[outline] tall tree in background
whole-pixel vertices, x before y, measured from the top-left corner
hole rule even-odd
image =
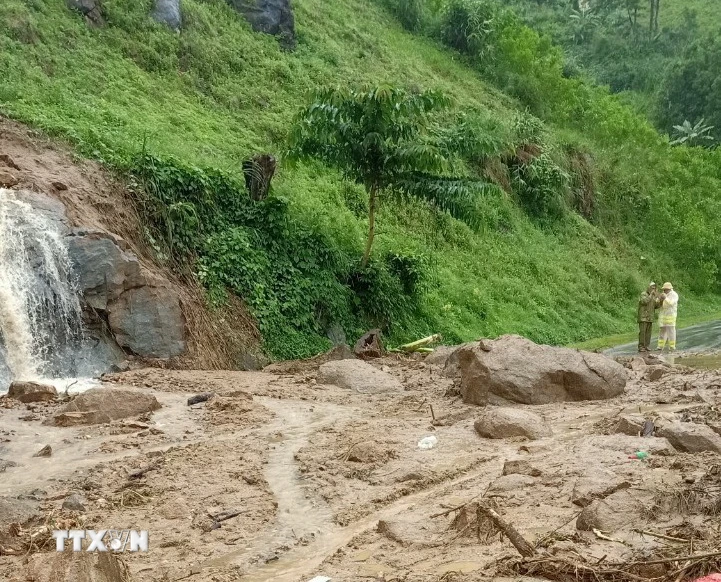
[[[368,196],[368,233],[361,268],[367,266],[375,235],[375,221],[379,203],[384,195],[402,195],[424,200],[460,219],[472,222],[476,214],[476,193],[490,186],[477,181],[449,176],[446,172],[449,161],[430,135],[428,113],[449,106],[449,100],[438,92],[409,93],[397,88],[383,86],[364,90],[322,89],[316,93],[311,104],[303,109],[297,117],[290,138],[289,159],[317,159],[339,169],[346,178],[363,185]]]

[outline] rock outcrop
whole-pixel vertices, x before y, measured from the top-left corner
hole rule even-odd
[[[389,374],[377,369],[364,361],[345,359],[346,360],[331,361],[321,365],[318,371],[317,384],[329,384],[361,393],[372,394],[403,391],[403,388],[399,381]]]
[[[245,17],[255,31],[274,35],[278,37],[281,45],[288,49],[293,49],[296,45],[294,15],[290,0],[227,0],[230,5]]]
[[[182,355],[186,349],[186,324],[178,296],[162,278],[152,275],[141,267],[137,257],[129,250],[124,240],[110,233],[94,230],[75,229],[68,238],[68,249],[83,297],[89,306],[105,318],[118,345],[138,356],[166,359]]]
[[[627,378],[625,367],[603,355],[571,349],[538,345],[520,336],[508,335],[492,341],[485,341],[461,348],[457,352],[463,400],[468,403],[484,405],[493,400],[529,404],[544,404],[554,402],[608,399],[623,394]]]
[[[496,439],[516,437],[525,437],[532,440],[550,436],[551,430],[540,416],[528,411],[512,408],[488,407],[474,423],[475,430],[481,437]]]
[[[94,26],[102,26],[104,23],[102,8],[100,0],[66,0],[67,8],[80,12],[85,18],[88,24]]]
[[[155,0],[154,7],[151,16],[154,20],[160,23],[165,24],[174,30],[179,31],[182,25],[182,17],[180,4],[180,0]]]

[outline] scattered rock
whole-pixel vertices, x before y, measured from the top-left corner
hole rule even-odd
[[[282,46],[291,50],[295,45],[295,35],[294,16],[290,0],[227,0],[229,4],[246,18],[255,31],[274,35],[279,37]]]
[[[82,512],[86,510],[87,501],[81,494],[74,493],[68,497],[63,501],[62,508],[67,510],[74,511]]]
[[[52,185],[56,190],[60,191],[64,191],[68,190],[68,186],[64,183],[60,181],[54,181],[53,180]]]
[[[317,384],[330,384],[365,394],[373,394],[389,392],[398,392],[404,390],[399,381],[392,376],[375,368],[371,365],[360,360],[339,360],[325,363],[318,369]]]
[[[10,188],[17,185],[19,181],[13,174],[5,170],[0,170],[0,186],[6,188]]]
[[[18,400],[23,403],[42,402],[52,401],[57,398],[57,391],[54,386],[46,385],[34,382],[16,381],[11,383],[8,392],[8,397]]]
[[[374,328],[362,336],[356,343],[353,351],[356,356],[363,359],[380,358],[384,352],[380,330]]]
[[[603,500],[596,499],[583,509],[576,522],[577,529],[583,531],[590,531],[597,529],[608,533],[615,531],[631,523],[639,517],[639,503],[624,489],[609,496]]]
[[[348,461],[359,463],[371,463],[384,462],[391,458],[395,457],[394,451],[390,450],[370,441],[364,441],[352,447],[347,456]]]
[[[52,448],[50,445],[46,445],[36,453],[32,456],[35,457],[50,457],[52,454]]]
[[[191,519],[191,511],[184,496],[179,496],[167,501],[160,506],[157,513],[162,517],[169,520],[187,519]]]
[[[672,422],[662,427],[659,431],[659,436],[664,437],[677,449],[685,452],[694,453],[706,451],[712,451],[717,453],[721,453],[721,437],[712,429],[706,425],[687,422]]]
[[[583,448],[591,455],[593,450],[604,449],[618,452],[620,454],[630,455],[637,451],[645,451],[652,455],[663,456],[667,456],[676,455],[676,451],[669,441],[665,438],[654,437],[654,438],[631,436],[620,434],[614,434],[610,435],[590,435],[584,439]]]
[[[38,515],[39,503],[35,500],[28,498],[6,497],[0,497],[0,531],[4,532],[11,523],[18,523],[22,525],[28,522]]]
[[[537,481],[532,477],[528,475],[518,474],[510,474],[497,478],[492,484],[489,491],[496,492],[508,492],[535,486]]]
[[[103,411],[88,411],[86,412],[62,412],[55,415],[50,423],[60,427],[68,427],[108,423],[112,421],[111,417]]]
[[[207,392],[203,393],[190,397],[187,401],[187,405],[189,406],[205,402],[212,398],[216,394],[212,392]]]
[[[5,472],[7,468],[10,468],[18,466],[17,463],[9,460],[0,459],[0,473],[1,473]]]
[[[491,394],[503,400],[528,404],[544,404],[554,402],[606,399],[615,397],[623,393],[627,378],[625,370],[620,364],[601,354],[570,349],[538,345],[520,336],[508,335],[486,343],[486,350],[477,345],[461,348],[458,352],[461,380],[461,392],[464,402],[482,405],[488,404]]]
[[[639,436],[643,431],[645,420],[641,415],[621,415],[616,428],[616,432],[632,436]]]
[[[177,32],[182,27],[182,18],[181,13],[180,0],[155,0],[154,8],[151,15],[154,20],[160,23],[165,24]]]
[[[609,473],[599,470],[596,475],[579,478],[576,482],[574,486],[571,498],[572,503],[581,507],[586,507],[592,503],[595,499],[603,499],[622,489],[626,489],[630,487],[630,483],[619,477]]]
[[[92,413],[81,417],[76,416],[72,417],[78,421],[82,420],[84,424],[94,424],[108,421],[103,419],[116,420],[123,418],[132,417],[157,410],[162,407],[155,397],[146,393],[118,388],[94,388],[79,395],[64,407],[54,418],[56,425],[60,417],[67,420],[67,416],[63,417],[61,415],[69,413]],[[59,426],[68,426],[66,423]]]
[[[631,370],[640,372],[645,370],[647,367],[647,365],[643,358],[639,357],[635,357],[629,362],[628,366]]]
[[[8,154],[0,154],[0,162],[1,162],[6,166],[13,169],[17,170],[21,170],[21,169]]]
[[[644,376],[646,380],[651,381],[657,381],[661,379],[670,369],[666,367],[661,365],[653,365],[646,368]]]
[[[537,477],[542,475],[542,471],[537,468],[532,466],[530,462],[526,460],[511,460],[505,462],[502,472],[502,476],[515,474],[526,475],[533,477]]]
[[[551,436],[551,430],[540,416],[531,412],[514,408],[488,407],[474,423],[475,430],[481,437],[497,439],[523,436],[531,440]]]

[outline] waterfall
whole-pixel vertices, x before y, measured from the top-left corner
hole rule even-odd
[[[82,344],[81,308],[65,241],[59,225],[18,197],[14,191],[0,188],[0,391],[5,391],[12,380],[49,379],[76,375],[75,361]]]

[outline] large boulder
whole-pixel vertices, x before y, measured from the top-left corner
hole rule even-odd
[[[57,396],[57,392],[54,386],[47,385],[28,381],[15,381],[10,384],[8,392],[8,397],[18,400],[23,403],[42,402],[53,401]]]
[[[141,356],[157,358],[169,358],[181,355],[186,351],[186,323],[177,294],[167,286],[152,286],[146,285],[128,290],[109,306],[108,322],[119,345]]]
[[[672,422],[662,427],[659,431],[659,435],[666,438],[676,449],[686,452],[693,453],[707,451],[711,451],[721,453],[721,437],[713,429],[706,425],[688,422]]]
[[[626,372],[623,366],[603,355],[571,349],[540,345],[519,336],[507,335],[493,341],[486,341],[462,348],[457,351],[461,381],[461,393],[465,402],[484,406],[492,396],[500,400],[528,404],[545,404],[554,402],[610,399],[623,393],[627,378]]]
[[[594,474],[579,478],[574,485],[571,499],[572,503],[581,507],[586,507],[592,503],[595,499],[603,499],[622,489],[626,489],[630,487],[630,483],[622,478],[612,473],[601,470],[597,470]]]
[[[496,439],[508,438],[521,436],[533,440],[549,436],[552,434],[550,429],[540,416],[529,411],[513,408],[488,407],[474,423],[475,430],[482,437]]]
[[[165,24],[174,30],[178,31],[182,25],[182,20],[180,4],[180,0],[155,0],[154,8],[151,15],[154,20],[162,24]]]
[[[155,396],[138,391],[115,388],[94,388],[79,395],[61,409],[54,419],[55,425],[69,413],[88,413],[77,415],[76,418],[85,420],[76,424],[92,424],[136,416],[157,410],[162,407]]]
[[[278,36],[282,44],[287,48],[293,48],[295,44],[295,30],[294,15],[291,4],[291,0],[227,0],[231,7],[243,15],[255,31]]]
[[[346,359],[328,362],[319,367],[317,379],[317,384],[329,384],[366,394],[371,394],[402,391],[403,387],[399,381],[387,373],[382,371],[363,361]]]

